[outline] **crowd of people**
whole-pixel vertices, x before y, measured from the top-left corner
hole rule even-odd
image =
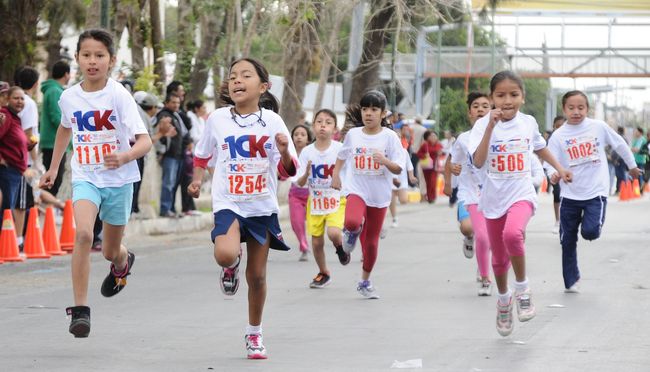
[[[372,89],[347,109],[345,124],[340,129],[335,112],[324,108],[314,114],[313,123],[298,123],[290,132],[279,114],[277,100],[270,92],[269,73],[260,62],[245,57],[231,63],[219,99],[222,106],[208,115],[204,101],[184,102],[184,86],[176,81],[169,84],[162,105],[154,94],[134,90],[109,77],[116,61],[114,41],[106,30],[88,30],[80,34],[75,57],[83,80],[67,88],[71,69],[64,60],[54,65],[50,79],[41,84],[43,98],[40,115],[33,97],[38,88],[38,72],[29,66],[16,73],[15,86],[0,82],[0,182],[3,209],[12,209],[20,235],[26,211],[37,202],[64,208],[58,198],[67,155],[70,163],[76,237],[71,263],[74,305],[66,309],[71,318],[69,330],[75,337],[87,337],[91,331],[88,292],[91,249],[96,245],[99,229],[103,238],[99,248],[110,265],[100,293],[109,298],[124,290],[137,256],[122,244],[123,231],[134,213],[139,213],[138,198],[147,153],[154,147],[163,171],[159,215],[167,219],[196,213],[194,204],[210,171],[214,227],[211,232],[215,262],[221,269],[219,284],[225,296],[237,294],[242,261],[246,258],[245,275],[248,286],[248,324],[244,333],[248,359],[267,359],[261,331],[267,289],[266,271],[269,249],[288,251],[279,223],[278,182],[290,179],[289,203],[292,227],[298,238],[301,261],[308,261],[310,246],[318,271],[308,287],[325,288],[333,279],[326,262],[325,233],[341,265],[349,265],[351,252],[360,244],[363,263],[356,289],[365,299],[381,298],[371,276],[377,262],[386,212],[391,211],[393,228],[399,226],[395,204],[407,202],[406,190],[424,182],[423,202],[436,202],[439,173],[445,173],[445,191],[455,205],[466,258],[477,258],[478,296],[491,296],[496,281],[496,330],[504,337],[513,331],[515,306],[519,322],[533,320],[536,310],[526,271],[525,231],[537,207],[537,189],[545,177],[558,186],[558,220],[565,292],[579,293],[580,273],[577,262],[578,230],[586,241],[599,238],[612,185],[610,174],[620,167],[643,185],[649,145],[638,127],[630,145],[605,123],[588,117],[589,99],[580,91],[567,92],[562,99],[563,116],[548,141],[542,136],[535,118],[520,111],[526,94],[522,78],[507,70],[492,76],[489,92],[471,92],[467,99],[470,129],[454,137],[447,130],[440,141],[436,132],[423,127],[421,117],[408,124],[401,113],[388,113],[385,94]],[[175,210],[175,193],[180,187],[181,211]],[[514,283],[507,278],[512,266]]]

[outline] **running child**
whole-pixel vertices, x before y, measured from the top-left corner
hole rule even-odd
[[[291,184],[288,196],[289,212],[291,225],[299,243],[299,248],[301,253],[299,261],[308,261],[309,248],[306,231],[306,225],[307,205],[309,194],[309,189],[305,186],[298,185],[297,180],[297,175],[291,178]],[[313,142],[313,133],[304,125],[300,124],[295,126],[291,132],[291,138],[299,157],[304,148]]]
[[[345,164],[349,168],[345,173],[343,194],[347,199],[345,215],[343,248],[348,254],[354,249],[358,238],[360,237],[363,256],[362,274],[356,290],[366,298],[375,299],[379,298],[376,290],[369,279],[378,255],[378,243],[387,208],[391,200],[391,187],[394,175],[400,174],[405,161],[400,141],[397,135],[390,127],[386,119],[387,100],[384,94],[375,90],[367,92],[361,99],[360,105],[348,109],[348,121],[356,125],[346,135],[335,166],[332,181],[332,188],[341,190],[341,170]]]
[[[472,258],[475,251],[479,274],[477,279],[479,283],[478,296],[490,296],[492,292],[492,283],[490,279],[490,254],[488,234],[484,215],[478,208],[479,198],[483,181],[480,172],[475,169],[472,163],[471,155],[468,150],[468,144],[471,129],[459,135],[452,148],[447,161],[445,180],[445,191],[451,195],[451,188],[450,173],[454,174],[458,180],[458,192],[457,215],[461,232],[464,236],[463,249],[465,257]],[[481,118],[489,113],[491,107],[489,98],[486,94],[478,92],[470,92],[467,97],[468,113],[469,119],[472,127]]]
[[[199,196],[205,169],[211,157],[216,158],[212,186],[212,199],[215,225],[211,235],[214,246],[214,256],[218,265],[222,267],[220,278],[221,289],[225,295],[232,296],[237,292],[239,285],[239,270],[242,254],[241,242],[245,242],[247,247],[246,279],[248,284],[248,304],[249,324],[246,328],[245,341],[248,359],[267,359],[267,354],[262,337],[262,318],[266,295],[266,270],[269,248],[286,251],[290,248],[284,243],[278,220],[279,207],[277,197],[278,176],[287,178],[295,175],[298,169],[296,154],[288,129],[277,112],[279,103],[269,91],[270,85],[268,72],[262,64],[250,58],[241,58],[230,64],[228,80],[222,89],[221,100],[230,106],[220,108],[211,113],[206,123],[204,135],[196,146],[194,160],[194,176],[187,192],[195,198]]]
[[[391,202],[389,206],[389,210],[392,218],[391,228],[396,228],[399,226],[397,212],[397,202],[404,204],[408,203],[408,195],[409,183],[413,185],[418,185],[418,180],[414,173],[414,168],[409,154],[407,150],[403,148],[404,158],[405,156],[405,162],[402,166],[402,172],[393,178]]]
[[[559,176],[568,183],[571,179],[571,173],[563,168],[549,151],[533,117],[519,112],[526,96],[522,79],[511,71],[503,71],[496,74],[490,81],[490,95],[495,108],[476,122],[470,134],[468,149],[472,156],[474,166],[482,170],[485,174],[478,205],[485,217],[488,236],[492,253],[492,265],[499,293],[498,297],[496,326],[499,334],[507,337],[513,330],[513,296],[508,284],[508,273],[511,263],[515,274],[514,295],[519,321],[528,321],[536,315],[526,272],[524,243],[526,226],[533,214],[536,207],[536,194],[532,181],[532,158],[535,154],[558,170]]]
[[[101,292],[104,297],[114,296],[124,289],[136,256],[122,245],[122,238],[131,213],[133,183],[141,180],[136,160],[148,153],[152,145],[148,132],[139,114],[135,100],[121,84],[108,76],[115,64],[116,58],[112,36],[106,30],[92,29],[84,32],[79,36],[75,58],[83,78],[81,82],[64,91],[59,101],[61,112],[61,124],[57,131],[50,167],[40,180],[40,187],[49,188],[54,185],[62,157],[72,137],[73,153],[71,162],[72,176],[72,195],[76,228],[75,244],[71,264],[75,306],[65,309],[71,317],[69,331],[76,337],[88,337],[90,330],[90,310],[87,297],[90,266],[90,252],[93,241],[93,229],[97,215],[103,223],[103,235],[102,254],[111,263],[109,272],[102,284]]]
[[[636,178],[643,172],[637,166],[632,152],[624,139],[605,123],[599,120],[588,118],[589,103],[586,95],[580,91],[570,91],[562,97],[562,106],[566,119],[566,124],[555,130],[549,141],[549,149],[563,167],[570,169],[574,175],[574,182],[568,183],[559,179],[558,175],[553,169],[549,169],[552,184],[560,181],[560,240],[562,248],[562,263],[565,293],[578,293],[580,276],[577,260],[577,252],[578,228],[585,241],[599,239],[604,222],[609,188],[609,174],[605,148],[608,144],[627,165],[631,176]]]
[[[323,288],[331,283],[331,274],[326,263],[324,247],[324,235],[327,227],[327,236],[336,249],[336,253],[341,264],[348,265],[351,256],[342,249],[342,231],[345,213],[346,198],[340,195],[340,191],[331,188],[332,174],[342,144],[331,139],[337,124],[335,113],[327,109],[322,109],[316,113],[313,125],[316,141],[304,148],[299,157],[301,170],[305,173],[297,179],[298,186],[302,187],[308,184],[309,190],[309,197],[307,205],[307,224],[308,232],[312,237],[312,246],[314,257],[319,269],[318,273],[310,284],[310,288]]]

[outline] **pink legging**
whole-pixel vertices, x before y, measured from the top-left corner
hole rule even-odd
[[[476,204],[465,205],[469,213],[474,235],[474,246],[479,272],[482,277],[489,277],[490,269],[490,248],[486,224],[486,220],[482,212],[478,210],[478,205]]]
[[[307,252],[309,249],[307,238],[305,224],[306,226],[306,209],[309,193],[308,188],[301,188],[294,185],[291,185],[288,196],[290,219],[292,228],[299,242],[299,248],[301,252]]]
[[[490,245],[492,250],[492,261],[493,271],[496,276],[506,274],[510,266],[510,257],[515,256],[524,256],[525,229],[529,221],[533,214],[533,207],[531,203],[527,201],[519,201],[510,206],[505,215],[495,219],[485,218]]]
[[[383,208],[367,207],[362,198],[353,194],[347,196],[345,212],[345,221],[344,226],[347,231],[357,231],[363,222],[363,229],[360,236],[360,240],[363,256],[363,270],[369,273],[371,272],[377,259],[378,253],[378,246],[381,230],[387,210],[386,206]]]

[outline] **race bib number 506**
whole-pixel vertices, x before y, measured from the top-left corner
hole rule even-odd
[[[529,145],[524,141],[518,141],[514,142],[508,142],[504,143],[490,144],[488,155],[488,174],[491,178],[508,179],[525,177],[530,171]]]

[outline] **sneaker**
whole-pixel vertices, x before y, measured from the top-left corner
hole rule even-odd
[[[555,234],[559,234],[560,227],[559,222],[560,221],[556,221],[552,229],[552,233]]]
[[[492,294],[492,282],[488,279],[486,279],[481,281],[478,288],[478,296],[491,296]]]
[[[350,254],[345,252],[343,248],[340,246],[338,247],[336,247],[336,253],[338,257],[340,263],[345,266],[346,265],[350,262]]]
[[[66,308],[67,315],[71,317],[71,322],[69,328],[69,332],[75,336],[75,338],[84,338],[88,337],[90,330],[90,308],[86,306],[75,306]]]
[[[473,258],[474,254],[473,243],[473,237],[464,237],[463,244],[463,252],[466,258],[470,259]]]
[[[247,359],[267,359],[266,349],[263,344],[263,338],[261,334],[251,334],[249,335],[245,335],[246,348],[247,352]]]
[[[309,288],[323,288],[331,283],[331,279],[329,275],[324,273],[318,273],[313,279],[309,286],[311,287]]]
[[[102,250],[102,242],[103,241],[99,240],[94,242],[93,243],[91,247],[91,251],[96,252],[101,252]]]
[[[232,296],[236,294],[239,284],[239,267],[241,263],[241,251],[238,257],[238,262],[236,266],[232,268],[223,267],[220,276],[220,286],[223,293],[228,296]]]
[[[579,283],[577,282],[570,286],[570,287],[565,289],[564,292],[567,293],[573,293],[575,294],[580,293]]]
[[[378,299],[380,298],[376,290],[372,284],[369,280],[363,280],[358,283],[357,291],[366,298],[371,299]]]
[[[304,262],[308,261],[308,252],[306,251],[303,252],[302,251],[299,259],[300,262]]]
[[[343,229],[343,250],[347,253],[351,253],[355,248],[357,240],[362,230],[362,225],[357,232],[352,232],[345,229]]]
[[[122,273],[116,273],[114,264],[111,264],[110,268],[109,273],[104,280],[102,284],[101,290],[101,294],[106,297],[111,297],[115,295],[121,291],[127,284],[127,276],[130,275],[130,271],[134,263],[135,256],[132,252],[128,252],[127,260],[127,264],[125,268]]]
[[[509,335],[512,333],[514,325],[513,320],[513,302],[511,297],[508,304],[504,305],[497,301],[497,310],[496,325],[497,331],[500,335],[504,337]]]
[[[387,235],[387,231],[383,226],[382,229],[380,231],[380,239],[385,239]]]
[[[396,219],[395,217],[392,221],[391,226],[391,228],[397,228],[399,226],[398,221],[397,217]]]
[[[532,298],[530,289],[526,289],[525,291],[521,292],[515,292],[515,295],[517,307],[518,318],[520,322],[524,322],[530,320],[535,317],[536,313],[535,307],[532,302]]]

